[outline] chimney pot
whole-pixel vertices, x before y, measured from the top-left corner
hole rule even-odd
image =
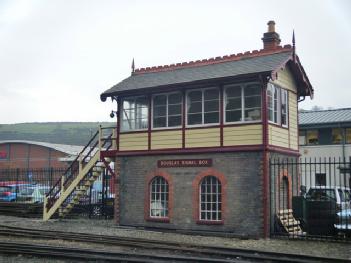
[[[268,27],[268,32],[264,33],[262,39],[264,47],[264,50],[274,50],[278,47],[279,47],[281,41],[280,38],[279,34],[275,32],[275,22],[272,20],[267,23]]]
[[[275,32],[275,22],[272,20],[267,23],[268,27],[268,32]]]

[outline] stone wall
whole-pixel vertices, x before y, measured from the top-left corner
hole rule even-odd
[[[235,233],[239,235],[245,235],[262,236],[263,232],[262,203],[262,152],[246,152],[240,153],[195,154],[181,155],[164,155],[124,157],[119,157],[120,163],[120,225],[155,227],[173,229],[219,231]],[[222,181],[223,197],[223,221],[219,224],[211,224],[198,221],[196,199],[197,193],[196,188],[197,180],[203,175],[214,175]],[[167,175],[172,192],[170,194],[170,216],[169,221],[161,222],[152,221],[148,219],[147,203],[148,199],[148,183],[151,177],[162,174]],[[157,160],[171,160],[173,159],[212,159],[212,167],[187,167],[157,168]]]

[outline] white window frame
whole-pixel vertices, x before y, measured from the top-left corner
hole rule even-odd
[[[203,177],[201,181],[200,180],[199,189],[199,220],[202,221],[206,221],[221,222],[223,219],[223,189],[221,181],[215,176],[211,175],[206,175],[208,176]],[[202,184],[205,183],[204,181],[211,178],[212,177],[216,179],[216,192],[212,192],[213,186],[212,188],[212,180],[210,186],[211,191],[207,193],[207,190],[204,194],[202,191]],[[212,211],[212,206],[209,211],[206,207],[203,211],[202,208],[202,204],[204,203],[207,208],[207,204],[211,204],[214,203],[211,199],[210,197],[210,200],[206,199],[210,196],[214,196],[212,195],[216,195],[216,209]],[[215,212],[216,214],[216,219],[212,218],[212,213]],[[203,203],[201,196],[203,194],[205,195],[205,200]],[[202,218],[202,213],[205,213],[205,218]],[[219,209],[219,208],[219,203],[221,207],[221,209]],[[219,186],[220,188],[220,193],[219,190]],[[220,197],[220,202],[219,199],[219,195]],[[207,216],[210,215],[209,217]]]
[[[281,101],[279,107],[280,105],[280,117],[281,125],[286,128],[289,127],[289,95],[288,90],[280,88],[280,97]],[[282,121],[283,110],[282,109],[283,104],[282,103],[282,99],[285,94],[286,110],[286,124],[283,124]]]
[[[183,106],[184,108],[183,101],[183,93],[179,91],[174,91],[176,92],[160,93],[159,93],[152,95],[151,110],[151,128],[154,130],[160,130],[175,129],[180,128],[182,127],[183,119]],[[166,104],[166,127],[154,127],[154,97],[158,96],[162,95],[163,95],[167,97]],[[169,115],[168,114],[168,106],[169,104],[168,99],[169,95],[173,95],[171,94],[180,94],[181,99],[180,104],[180,125],[176,126],[173,126],[169,127],[168,124]],[[176,104],[171,104],[174,105]]]
[[[157,219],[169,218],[169,203],[170,199],[169,192],[169,184],[167,180],[162,176],[155,176],[151,181],[149,187],[149,217],[152,218],[159,218]],[[163,185],[167,188],[167,192],[162,192],[161,189],[161,185],[156,182],[156,180],[162,180]],[[153,194],[159,194],[161,198],[160,200],[157,200],[153,198]],[[153,191],[153,185],[155,182],[158,187],[154,193]],[[154,209],[155,210],[161,210],[160,214],[153,214]],[[156,206],[160,205],[160,207]],[[162,206],[165,205],[164,207]]]
[[[261,95],[261,100],[260,111],[261,119],[259,120],[245,120],[245,95],[244,90],[246,86],[252,85],[254,84],[260,86],[259,83],[255,82],[250,82],[252,83],[242,83],[225,85],[223,91],[224,92],[223,97],[223,114],[224,122],[225,124],[242,123],[258,123],[262,122],[262,92]],[[239,121],[227,121],[226,118],[226,114],[227,94],[227,89],[231,88],[234,87],[240,87],[241,91],[241,120]]]
[[[287,89],[284,89],[277,85],[272,83],[268,83],[269,87],[268,85],[266,94],[267,102],[267,116],[268,122],[282,127],[287,128],[289,127],[289,93]],[[282,98],[283,94],[286,94],[286,124],[282,124]],[[273,108],[269,108],[268,99],[268,89],[272,89],[273,91],[272,98],[273,104]],[[276,120],[269,120],[269,112],[273,109],[273,117],[274,119],[274,114],[276,110]],[[275,94],[276,96],[276,104],[275,101]]]
[[[119,118],[120,123],[120,127],[121,133],[125,133],[137,131],[146,131],[148,130],[149,120],[149,110],[150,112],[149,102],[147,105],[147,109],[148,111],[146,119],[147,123],[146,128],[136,129],[123,130],[123,116],[125,115],[124,106],[124,101],[130,99],[134,99],[135,101],[139,98],[146,98],[147,102],[148,101],[148,97],[144,95],[140,95],[138,96],[133,96],[123,97],[121,100],[121,114]],[[136,115],[137,112],[136,108],[136,106],[134,110]],[[141,119],[135,116],[134,121],[137,119]]]
[[[221,96],[219,87],[215,86],[211,87],[209,87],[198,89],[191,89],[186,91],[185,115],[185,126],[188,127],[199,127],[210,126],[219,125],[220,123],[220,96]],[[218,91],[218,118],[219,116],[218,121],[217,123],[204,123],[204,103],[204,94],[205,90],[210,90],[213,89],[217,89]],[[201,91],[201,99],[202,107],[201,111],[202,115],[202,123],[200,124],[188,124],[188,105],[189,101],[188,100],[188,94],[193,91]]]

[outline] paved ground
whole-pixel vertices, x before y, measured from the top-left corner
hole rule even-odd
[[[150,231],[128,228],[122,228],[115,226],[112,220],[71,219],[59,220],[51,220],[45,223],[40,219],[32,219],[4,216],[0,216],[0,224],[37,229],[55,230],[64,231],[99,234],[106,235],[110,235],[124,237],[145,238],[155,240],[168,240],[177,242],[225,246],[239,248],[256,249],[264,251],[272,251],[330,257],[342,258],[351,260],[351,244],[347,243],[318,241],[292,240],[282,239],[275,239],[243,240],[235,238],[213,237],[209,237],[190,235],[186,235],[175,233],[166,233],[154,231]],[[64,262],[56,260],[54,261],[44,260],[39,260],[31,261],[27,258],[19,257],[0,257],[0,262]]]

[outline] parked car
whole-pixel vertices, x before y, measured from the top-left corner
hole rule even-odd
[[[307,218],[307,222],[311,231],[323,231],[327,234],[335,233],[344,230],[351,229],[351,192],[350,188],[338,186],[312,186],[305,195],[306,200]]]
[[[103,189],[103,187],[102,181],[95,181],[93,185],[92,186],[91,190],[88,190],[85,196],[80,199],[80,206],[84,206],[90,211],[89,213],[94,216],[99,216],[103,214],[110,215],[111,217],[113,213],[113,209],[114,199],[115,195],[110,192],[110,188],[108,186]],[[103,199],[103,191],[104,190],[105,194]]]
[[[309,190],[306,195],[306,199],[308,200],[325,201],[334,201],[336,202],[336,206],[337,212],[342,212],[343,210],[350,209],[351,207],[351,189],[346,187],[334,186],[312,186]]]
[[[12,184],[2,184],[2,186],[0,186],[0,201],[12,202],[17,200],[19,193],[22,189],[26,189],[28,187],[32,186],[32,184],[24,183],[23,185],[22,183],[18,184],[14,184],[10,183]]]
[[[19,192],[17,197],[17,201],[21,202],[36,203],[43,203],[45,195],[50,191],[50,187],[48,186],[37,184],[38,185],[33,185],[26,187],[22,188]]]

